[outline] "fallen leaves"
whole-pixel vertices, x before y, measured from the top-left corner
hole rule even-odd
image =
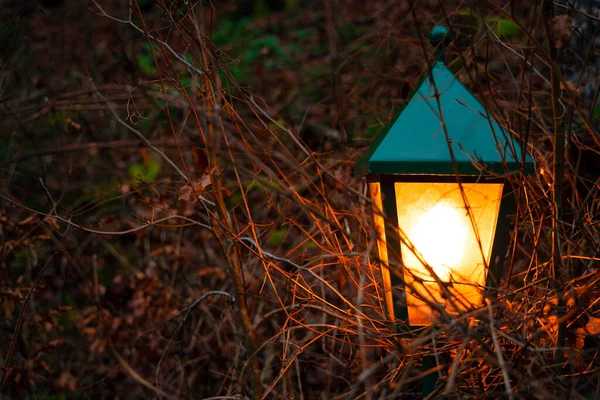
[[[553,17],[549,22],[548,27],[548,32],[549,38],[557,49],[562,49],[567,47],[571,34],[573,30],[573,20],[567,14]]]

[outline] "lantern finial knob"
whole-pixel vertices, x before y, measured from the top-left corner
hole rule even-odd
[[[436,26],[430,31],[429,36],[430,43],[436,48],[436,56],[437,60],[443,62],[444,60],[444,51],[445,47],[452,41],[452,37],[450,31],[448,27],[442,25]]]

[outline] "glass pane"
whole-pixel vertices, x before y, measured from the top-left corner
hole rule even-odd
[[[418,183],[396,182],[395,187],[400,234],[403,239],[401,254],[405,269],[404,275],[407,286],[407,300],[410,326],[430,325],[432,318],[431,308],[427,300],[438,304],[451,313],[481,305],[486,276],[485,266],[489,263],[503,187],[503,184],[480,184],[474,183],[462,184],[462,193],[457,183]],[[442,295],[441,283],[453,296]],[[421,296],[417,296],[409,289],[411,285]]]
[[[394,312],[391,288],[391,282],[389,268],[389,263],[386,243],[385,228],[385,223],[382,211],[382,199],[380,186],[380,182],[371,182],[369,185],[370,194],[373,201],[373,210],[375,226],[377,234],[377,244],[381,268],[383,288],[383,296],[387,315],[389,319],[394,320]]]

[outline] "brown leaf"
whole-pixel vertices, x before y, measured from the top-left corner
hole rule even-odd
[[[576,93],[580,91],[579,90],[573,82],[569,81],[566,81],[562,82],[561,80],[560,84],[560,88],[565,91],[570,92]]]
[[[81,124],[78,123],[69,118],[67,122],[68,122],[68,124],[76,130],[79,131],[81,131],[82,127]]]
[[[344,192],[344,182],[346,182],[346,175],[343,167],[339,167],[334,171],[333,175],[336,179],[335,184],[336,191],[337,190],[341,192]]]
[[[195,200],[195,197],[194,192],[190,184],[186,184],[181,187],[180,187],[179,191],[178,200],[181,201],[187,202],[191,202]]]
[[[47,216],[42,220],[53,227],[58,230],[59,228],[60,230],[60,226],[57,218],[49,216]]]
[[[64,343],[66,341],[63,339],[52,339],[54,340],[50,340],[47,344],[51,347],[56,347],[60,344]]]
[[[567,47],[573,28],[573,21],[567,14],[553,17],[549,22],[549,36],[552,41],[557,49],[561,49]]]
[[[58,377],[55,383],[57,389],[62,390],[73,391],[77,388],[77,384],[76,379],[71,373],[67,371],[63,371]]]
[[[10,228],[14,227],[14,224],[8,218],[4,216],[0,216],[0,224],[8,225]]]
[[[132,189],[130,184],[122,184],[120,187],[122,194],[127,194],[132,191],[130,190]]]
[[[203,193],[205,188],[211,185],[211,181],[210,176],[209,174],[204,174],[196,183],[196,190],[198,194]]]
[[[36,215],[32,215],[17,223],[18,226],[22,226],[26,225],[33,224],[35,220],[37,217]]]
[[[198,277],[204,277],[208,276],[215,275],[220,279],[225,279],[226,277],[225,273],[222,268],[218,267],[204,267],[199,270],[196,274]]]
[[[39,360],[38,363],[38,365],[42,368],[48,373],[52,373],[53,371],[52,367],[49,364],[49,363],[43,360]]]
[[[95,336],[97,332],[97,329],[94,327],[84,327],[81,331],[82,334],[88,336]]]
[[[196,195],[201,195],[204,191],[211,183],[210,174],[205,174],[197,181],[194,184],[195,194],[190,184],[186,184],[181,187],[179,191],[178,199],[181,201],[195,203],[197,199]]]

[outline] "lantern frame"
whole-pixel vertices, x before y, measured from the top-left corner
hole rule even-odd
[[[444,175],[408,175],[379,174],[367,176],[367,184],[378,184],[381,195],[381,201],[379,205],[374,198],[373,213],[377,214],[382,212],[385,219],[384,237],[379,239],[385,247],[385,255],[380,254],[383,249],[378,248],[385,311],[389,318],[396,324],[396,328],[401,332],[408,332],[413,333],[424,327],[424,325],[410,325],[406,292],[403,301],[398,301],[398,291],[409,291],[405,284],[405,267],[402,262],[402,241],[399,229],[395,183],[452,183],[485,185],[503,183],[501,199],[496,219],[495,230],[491,244],[490,256],[486,263],[485,287],[482,293],[484,299],[493,296],[502,274],[503,256],[507,248],[511,225],[508,216],[515,213],[516,208],[515,199],[510,185],[503,178],[491,177],[460,176],[458,180],[454,176]],[[389,300],[390,292],[392,304],[388,304]]]
[[[534,163],[528,154],[506,130],[501,127],[466,87],[449,71],[443,60],[443,46],[437,46],[437,62],[412,96],[409,102],[373,142],[366,152],[357,161],[354,168],[354,175],[366,175],[369,186],[378,185],[380,205],[374,198],[374,211],[377,225],[382,223],[386,226],[378,234],[378,247],[384,293],[383,297],[386,313],[394,322],[405,321],[404,325],[396,325],[397,330],[413,333],[424,325],[410,326],[408,302],[404,304],[394,301],[396,288],[406,291],[404,266],[401,261],[402,245],[398,217],[395,183],[419,182],[430,183],[481,184],[503,184],[494,233],[491,240],[489,260],[484,260],[486,286],[482,290],[483,298],[491,297],[501,278],[502,262],[508,243],[510,227],[508,215],[515,213],[516,206],[512,187],[506,176],[523,173],[530,174],[534,169]],[[446,27],[435,27],[430,35],[433,45],[448,44],[450,36]],[[401,266],[390,273],[394,265]]]

